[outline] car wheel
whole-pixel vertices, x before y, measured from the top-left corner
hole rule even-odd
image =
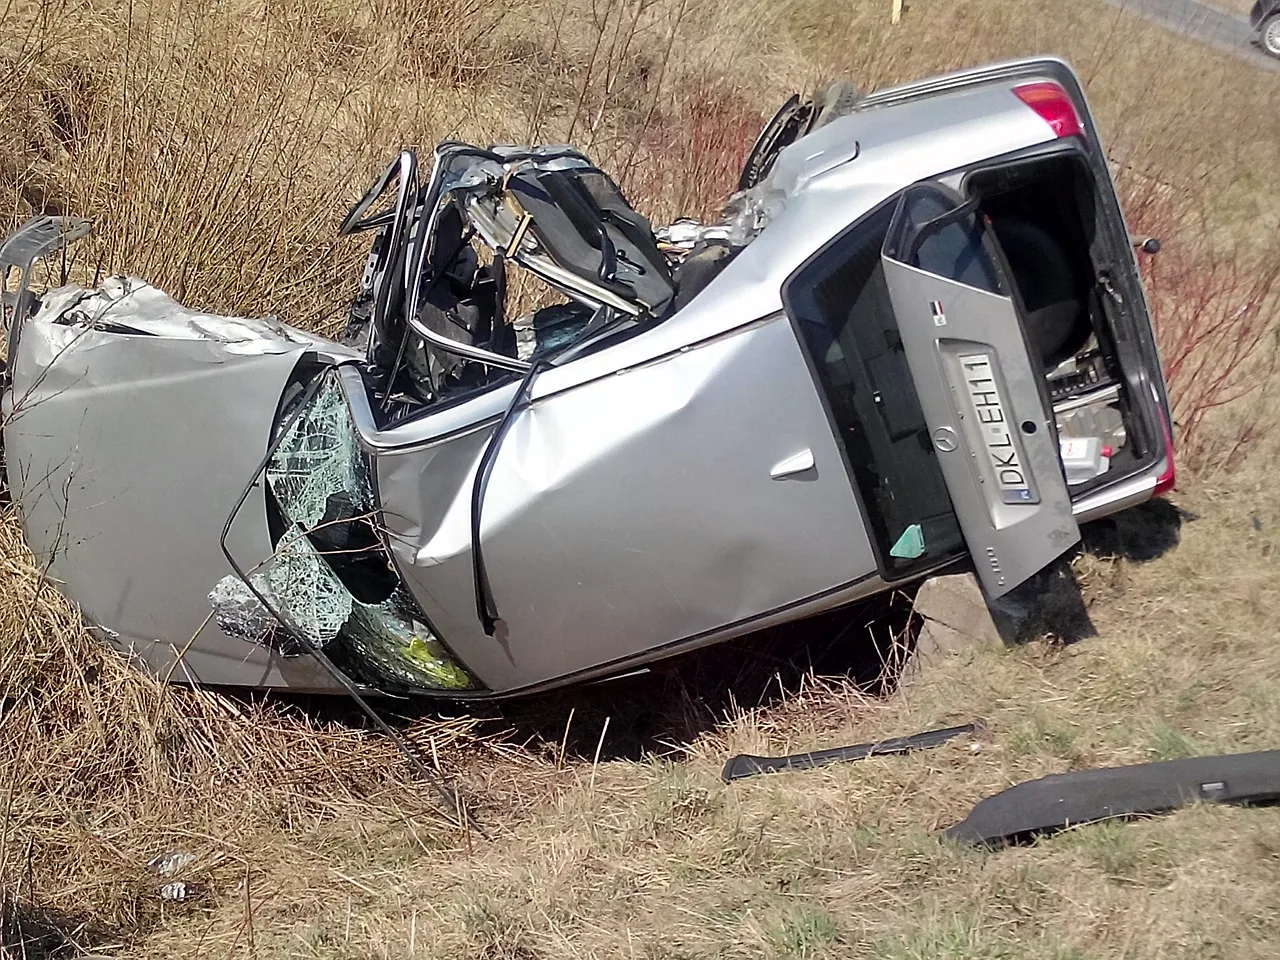
[[[738,185],[738,191],[745,191],[756,185],[766,177],[781,151],[804,133],[812,113],[812,105],[800,103],[799,94],[793,94],[779,109],[762,131],[747,158]]]
[[[1263,49],[1272,56],[1280,58],[1280,14],[1275,14],[1262,24],[1260,36]]]

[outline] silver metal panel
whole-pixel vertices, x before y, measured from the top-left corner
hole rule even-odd
[[[768,225],[685,309],[643,334],[540,375],[531,391],[535,400],[655,359],[730,331],[749,320],[782,310],[781,285],[796,268],[844,229],[909,184],[949,170],[1053,139],[1053,132],[1044,121],[1012,95],[1007,85],[970,89],[840,118],[783,151],[763,188],[772,192],[776,208]],[[515,388],[512,384],[383,433],[376,446],[424,444],[482,419],[500,415]],[[372,439],[372,425],[361,432]]]
[[[224,635],[209,619],[208,592],[230,569],[218,546],[224,522],[266,448],[278,400],[288,376],[308,343],[301,339],[228,339],[224,334],[238,323],[229,319],[210,336],[182,323],[183,315],[141,310],[112,312],[110,321],[168,325],[170,336],[123,335],[50,321],[58,312],[50,309],[25,324],[13,373],[13,390],[5,396],[7,472],[28,542],[58,588],[79,605],[87,622],[121,649],[134,654],[152,671],[179,681],[324,690],[334,687],[331,678],[310,658],[284,659],[264,648]],[[251,496],[228,538],[231,548],[247,566],[271,554],[263,496]]]
[[[1122,482],[1105,487],[1077,499],[1073,504],[1073,512],[1078,523],[1083,523],[1113,514],[1151,499],[1158,475],[1157,471],[1164,468],[1164,460],[1151,468]]]
[[[568,682],[576,683],[620,679],[633,671],[637,672],[660,660],[710,646],[783,624],[793,622],[847,605],[889,590],[891,586],[877,576],[870,576],[820,596],[715,630],[665,645],[652,647],[628,661],[603,664],[567,678],[507,692],[526,694],[557,688]]]
[[[620,365],[629,365],[727,331],[746,317],[763,316],[781,309],[781,286],[792,272],[840,232],[906,186],[939,173],[1054,139],[1052,128],[1011,94],[1007,85],[958,91],[884,110],[856,113],[836,120],[783,151],[772,174],[756,190],[769,191],[770,223],[685,309],[647,333],[549,374],[543,389],[556,389],[571,378],[586,378]],[[858,155],[824,170],[817,149]]]
[[[538,683],[702,635],[854,583],[875,574],[876,563],[839,450],[791,326],[781,317],[688,351],[536,402],[514,422],[494,466],[485,502],[482,541],[494,597],[507,629],[506,638],[485,637],[476,618],[472,588],[469,512],[470,480],[489,434],[488,428],[415,452],[378,456],[379,486],[385,521],[402,573],[441,636],[495,692]],[[770,476],[774,466],[808,449],[815,466],[780,480]]]
[[[1063,74],[1074,78],[1074,71],[1064,59],[1052,56],[1038,56],[983,65],[878,90],[868,94],[858,103],[859,109],[872,109],[927,97],[969,86],[1014,80],[1023,82],[1042,74],[1060,80]]]
[[[1032,364],[1012,300],[948,280],[884,257],[883,266],[907,358],[957,516],[983,586],[991,598],[1003,595],[1078,542],[1079,533],[1058,455],[1051,416],[1042,398],[1039,372]],[[981,422],[968,393],[967,357],[988,356],[996,383],[983,388],[998,391],[1010,437],[1030,475],[1030,502],[1005,502],[998,476],[987,457],[986,422]],[[946,324],[939,327],[930,304],[936,300],[942,305]],[[1035,428],[1033,433],[1020,428],[1024,422]]]

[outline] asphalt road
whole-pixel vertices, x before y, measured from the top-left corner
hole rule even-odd
[[[1194,38],[1223,51],[1237,56],[1260,68],[1280,71],[1280,59],[1270,57],[1251,44],[1252,31],[1246,18],[1194,0],[1110,0],[1114,4],[1162,25],[1174,31]]]

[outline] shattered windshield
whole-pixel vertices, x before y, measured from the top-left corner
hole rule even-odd
[[[360,450],[335,370],[329,370],[289,425],[266,469],[267,487],[286,527],[271,557],[248,574],[248,585],[232,574],[219,582],[209,596],[217,622],[224,632],[294,655],[306,652],[298,637],[324,652],[352,677],[387,689],[464,689],[474,686],[472,679],[456,664],[425,622],[425,618],[399,581],[381,540],[367,460]],[[254,589],[268,603],[270,611],[254,596]],[[271,610],[290,628],[284,631]]]

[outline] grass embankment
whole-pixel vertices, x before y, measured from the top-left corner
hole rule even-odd
[[[1204,419],[1181,501],[1202,518],[1185,526],[1180,545],[1148,563],[1108,555],[1142,536],[1100,541],[1077,561],[1099,636],[1067,647],[1046,639],[1015,650],[974,650],[901,694],[875,700],[843,684],[779,683],[787,697],[660,679],[511,709],[484,722],[421,720],[411,729],[481,803],[494,842],[458,836],[385,742],[323,718],[161,687],[94,645],[23,553],[13,518],[5,521],[0,606],[0,879],[7,904],[5,935],[43,923],[51,936],[27,952],[69,940],[123,956],[281,957],[840,956],[940,957],[1273,956],[1280,941],[1280,816],[1273,811],[1194,810],[1142,824],[1085,828],[1028,849],[986,855],[947,847],[930,834],[984,794],[1037,773],[1156,757],[1279,745],[1275,532],[1280,503],[1266,479],[1278,453],[1261,434],[1257,391]],[[853,4],[498,0],[214,2],[175,0],[88,4],[12,2],[0,10],[0,205],[12,225],[36,210],[93,215],[100,227],[69,267],[74,276],[129,269],[210,310],[278,314],[291,322],[333,330],[354,282],[360,251],[332,239],[338,217],[395,149],[453,136],[484,140],[571,139],[589,149],[656,218],[715,209],[762,118],[786,93],[844,74],[871,88],[953,67],[1046,50],[1067,55],[1084,77],[1139,229],[1160,232],[1186,265],[1159,278],[1166,343],[1185,343],[1187,325],[1235,315],[1238,278],[1207,291],[1177,283],[1218,262],[1224,278],[1250,277],[1275,251],[1280,197],[1278,79],[1097,3],[917,0],[891,28],[888,2]],[[959,743],[934,753],[722,787],[715,775],[729,750],[788,750],[891,735],[981,715],[992,731],[978,753]],[[162,904],[146,860],[173,848],[197,854],[188,876],[205,894],[187,905]],[[1234,376],[1255,387],[1275,328],[1265,295],[1250,306],[1267,332]],[[667,759],[612,759],[669,740]],[[1220,374],[1222,347],[1211,347],[1206,377]],[[605,716],[612,718],[598,765],[593,759]]]

